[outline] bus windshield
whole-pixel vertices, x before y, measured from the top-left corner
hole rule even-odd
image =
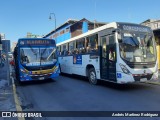
[[[47,65],[54,64],[57,60],[56,52],[56,48],[54,47],[33,47],[29,46],[31,47],[20,48],[20,60],[23,65],[30,66],[34,66]]]
[[[154,45],[154,41],[153,36],[152,34],[140,33],[135,33],[123,32],[122,35],[122,39],[119,43],[120,53],[122,58],[129,62],[154,62],[156,59],[156,51]]]

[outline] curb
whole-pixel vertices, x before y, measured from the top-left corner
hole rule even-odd
[[[16,91],[16,87],[15,86],[13,77],[11,77],[12,81],[13,93],[15,103],[16,109],[18,112],[23,112],[21,106],[20,105],[20,101],[19,103],[18,97]],[[26,119],[22,117],[18,117],[18,120],[24,120]]]

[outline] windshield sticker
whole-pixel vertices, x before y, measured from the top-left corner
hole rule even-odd
[[[141,62],[141,58],[139,57],[135,57],[135,61],[137,62]]]
[[[133,37],[132,34],[128,33],[124,33],[124,37]]]

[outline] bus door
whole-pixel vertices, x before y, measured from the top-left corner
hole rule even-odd
[[[103,79],[107,79],[112,81],[116,81],[116,47],[114,34],[110,34],[112,35],[102,36],[101,39],[101,47],[102,45],[101,54],[101,78]]]

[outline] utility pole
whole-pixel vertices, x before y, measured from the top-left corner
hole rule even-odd
[[[51,20],[52,19],[52,15],[54,15],[55,27],[55,31],[54,32],[55,36],[55,40],[57,44],[56,37],[56,16],[54,12],[52,13],[50,13],[49,19]]]
[[[49,19],[51,20],[52,19],[51,15],[53,14],[54,15],[55,25],[55,31],[56,29],[56,17],[55,13],[50,13]]]

